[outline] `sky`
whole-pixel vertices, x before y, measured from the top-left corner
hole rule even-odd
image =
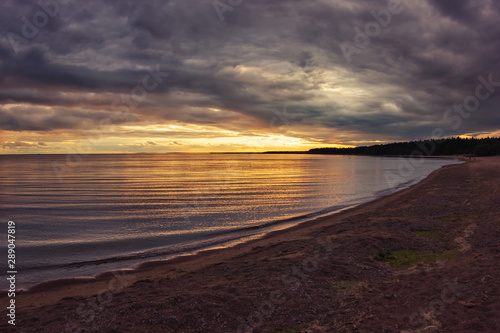
[[[103,0],[2,0],[0,4],[0,154],[35,153],[194,152],[292,150],[305,150],[317,147],[344,147],[453,136],[487,136],[500,134],[500,23],[500,1],[490,0],[165,0],[161,1]]]

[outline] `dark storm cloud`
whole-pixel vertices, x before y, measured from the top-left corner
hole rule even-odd
[[[19,52],[16,56],[12,56],[4,60],[0,66],[1,73],[0,84],[7,82],[6,86],[11,86],[11,79],[17,79],[22,80],[22,87],[31,86],[38,87],[43,85],[64,86],[71,88],[94,89],[106,89],[112,91],[123,91],[130,89],[136,85],[141,83],[144,76],[148,74],[147,69],[135,70],[131,69],[111,70],[96,70],[83,65],[76,66],[72,65],[58,64],[49,60],[46,53],[40,48],[31,47],[27,51]],[[168,70],[163,67],[162,71]],[[154,64],[149,69],[154,68]]]
[[[477,8],[471,0],[432,0],[431,2],[444,16],[448,16],[455,19],[468,21],[477,18]]]
[[[3,105],[18,104],[16,113],[7,107],[0,109],[0,128],[7,130],[40,130],[82,128],[109,116],[111,102],[121,94],[129,95],[132,88],[141,84],[149,69],[157,65],[171,74],[133,110],[134,116],[123,121],[131,123],[142,118],[212,125],[244,131],[257,125],[267,129],[277,106],[290,105],[288,127],[310,128],[309,139],[319,127],[328,131],[353,131],[365,135],[403,139],[429,137],[436,126],[443,127],[448,135],[498,129],[498,98],[489,99],[456,130],[442,118],[448,108],[475,93],[479,76],[487,77],[491,73],[495,81],[500,81],[500,66],[497,60],[500,49],[500,5],[487,0],[432,0],[422,1],[402,0],[402,11],[390,16],[390,21],[362,48],[356,43],[358,32],[387,12],[389,0],[363,1],[244,1],[223,13],[224,21],[220,21],[212,0],[126,1],[111,0],[76,2],[59,5],[57,13],[15,52],[8,37],[10,33],[23,37],[23,17],[32,23],[34,13],[42,10],[37,1],[8,1],[0,3],[0,101]],[[348,62],[341,47],[343,42],[359,46]],[[84,115],[76,108],[84,106],[94,111]],[[52,114],[40,106],[55,106]],[[221,113],[209,111],[214,108],[225,111]]]
[[[0,106],[0,119],[1,129],[13,131],[48,131],[62,129],[92,129],[96,127],[95,125],[105,121],[114,124],[118,124],[133,121],[137,121],[137,117],[131,113],[126,117],[115,117],[113,113],[102,111],[96,111],[90,112],[87,110],[72,108],[51,107],[48,111],[46,107],[28,107],[22,106],[4,107]]]

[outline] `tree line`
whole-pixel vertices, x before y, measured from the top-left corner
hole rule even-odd
[[[347,155],[410,155],[419,153],[422,155],[428,155],[432,156],[441,155],[463,155],[486,156],[500,155],[500,138],[485,138],[479,139],[473,138],[469,138],[451,137],[453,138],[425,140],[406,142],[400,142],[369,146],[363,146],[351,148],[315,148],[308,151],[309,154],[324,154]]]

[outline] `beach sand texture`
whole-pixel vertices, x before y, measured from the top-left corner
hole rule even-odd
[[[125,274],[108,273],[94,280],[80,281],[56,281],[17,295],[16,331],[21,332],[448,332],[500,332],[500,210],[500,157],[491,157],[445,167],[432,173],[428,178],[411,188],[340,213],[267,235],[263,238],[230,248],[204,252],[199,255],[143,265],[139,270]],[[4,317],[0,324],[0,331],[14,331]],[[8,299],[2,294],[0,301],[5,310]]]

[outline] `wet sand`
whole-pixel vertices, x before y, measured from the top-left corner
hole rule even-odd
[[[16,328],[9,326],[6,315],[0,323],[0,330],[23,332],[402,332],[500,332],[500,269],[498,264],[500,257],[500,157],[490,157],[442,168],[411,188],[340,213],[267,235],[263,238],[230,248],[205,252],[195,256],[183,257],[167,262],[150,263],[128,274],[107,273],[97,279],[56,281],[16,295]],[[403,263],[405,253],[416,265]],[[4,310],[8,300],[3,294],[0,301]],[[385,258],[390,262],[377,260]]]

